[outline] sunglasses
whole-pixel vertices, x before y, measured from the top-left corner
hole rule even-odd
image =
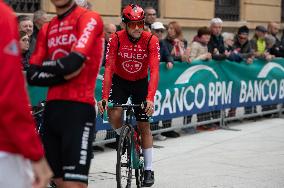
[[[243,37],[239,36],[238,38],[241,40],[247,40],[247,37]]]
[[[155,32],[158,33],[164,33],[164,30],[160,29],[156,29]]]
[[[131,29],[136,29],[137,26],[139,29],[145,28],[144,27],[144,21],[137,21],[135,22],[129,22],[127,23],[127,27]]]

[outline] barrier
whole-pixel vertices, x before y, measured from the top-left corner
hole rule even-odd
[[[164,63],[160,64],[160,80],[158,89],[155,96],[155,111],[153,116],[154,122],[151,127],[154,133],[162,132],[186,127],[203,125],[210,123],[218,123],[225,129],[227,121],[275,113],[279,115],[283,113],[284,93],[284,59],[280,58],[276,58],[269,62],[258,60],[249,65],[244,62],[239,63],[228,61],[195,61],[190,64],[176,61],[173,70],[166,70]],[[97,138],[95,144],[105,143],[113,141],[114,135],[109,124],[98,117],[97,120]],[[47,88],[29,87],[29,91],[32,105],[36,105],[40,101],[45,99]],[[102,76],[104,71],[103,67],[97,80],[97,87],[95,92],[97,99],[101,99]],[[230,109],[235,109],[237,113],[233,116],[229,114]],[[272,108],[261,110],[267,106],[275,106]]]

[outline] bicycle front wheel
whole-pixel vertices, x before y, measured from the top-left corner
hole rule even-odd
[[[125,125],[124,127],[123,125],[121,132],[118,145],[117,154],[116,174],[117,186],[119,188],[130,188],[131,186],[132,173],[131,160],[131,131],[129,127]]]

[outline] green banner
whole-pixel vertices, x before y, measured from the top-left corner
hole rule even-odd
[[[252,64],[240,63],[228,61],[195,61],[190,64],[182,62],[175,62],[173,69],[167,70],[164,63],[160,63],[160,77],[159,86],[155,98],[155,108],[154,119],[159,120],[199,113],[233,107],[282,103],[284,102],[284,59],[277,58],[270,62],[266,62],[261,60],[255,60]],[[40,101],[45,99],[47,88],[29,87],[29,91],[32,105],[36,105]],[[102,78],[104,68],[102,68],[97,80],[97,86],[95,92],[97,100],[101,100]]]

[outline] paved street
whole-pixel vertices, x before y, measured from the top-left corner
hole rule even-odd
[[[174,139],[168,139],[165,141],[155,141],[155,145],[162,146],[162,148],[155,148],[154,153],[155,185],[152,187],[159,188],[284,188],[284,119],[263,119],[256,122],[249,121],[235,124],[231,128],[241,129],[241,131],[230,131],[226,130],[206,131],[195,134],[184,134],[183,132],[181,137]],[[89,188],[116,188],[115,175],[115,151],[105,148],[105,152],[96,152],[95,157],[92,163]]]

